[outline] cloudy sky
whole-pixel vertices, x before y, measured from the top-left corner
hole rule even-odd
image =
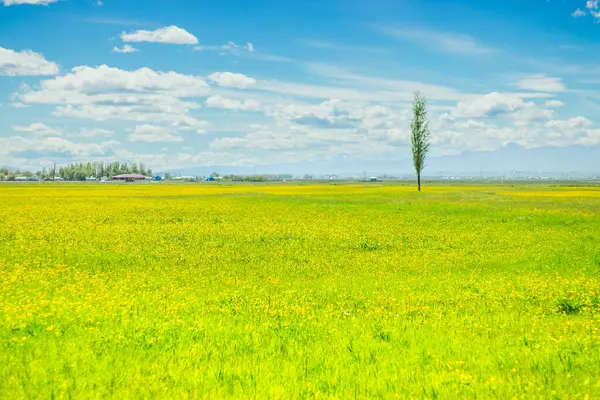
[[[408,158],[410,102],[414,90],[420,90],[429,98],[433,155],[454,154],[464,151],[497,149],[513,141],[525,147],[600,145],[600,0],[418,0],[255,0],[186,1],[182,0],[0,0],[0,164],[28,168],[77,160],[101,160],[142,161],[156,169],[211,165],[263,165],[326,159],[341,154],[364,159]]]

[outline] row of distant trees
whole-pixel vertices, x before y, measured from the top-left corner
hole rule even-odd
[[[0,168],[0,180],[8,180],[12,181],[16,179],[16,177],[20,176],[28,178],[36,178],[38,177],[37,173],[34,173],[30,171],[24,171],[17,169],[12,169],[7,167],[4,167]]]
[[[58,174],[62,179],[75,181],[78,180],[82,181],[89,177],[99,178],[112,176],[129,173],[133,173],[148,176],[152,176],[152,170],[147,168],[143,163],[122,163],[115,161],[116,162],[109,163],[99,162],[73,163],[58,169]]]
[[[4,167],[0,168],[0,179],[7,180],[14,180],[18,177],[34,178],[42,180],[53,180],[58,177],[71,181],[84,181],[88,178],[95,178],[110,177],[117,175],[128,173],[134,173],[148,176],[152,176],[152,170],[148,168],[142,163],[121,163],[117,161],[111,163],[101,162],[89,162],[84,162],[74,163],[57,168],[47,168],[45,167],[41,170],[36,172],[26,171]]]

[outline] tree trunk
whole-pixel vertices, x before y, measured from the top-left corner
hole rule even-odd
[[[420,173],[417,174],[418,186],[418,190],[420,193],[421,189],[421,177]]]

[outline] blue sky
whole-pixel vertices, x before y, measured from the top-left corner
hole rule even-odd
[[[544,146],[600,145],[600,2],[581,0],[402,1],[394,0],[213,1],[41,0],[0,0],[0,164],[34,169],[55,161],[60,164],[76,160],[104,160],[142,161],[156,169],[209,165],[256,165],[311,162],[343,154],[362,159],[406,159],[409,155],[410,100],[413,92],[420,89],[430,100],[432,155],[455,154],[465,151],[492,150],[513,142],[529,148]]]

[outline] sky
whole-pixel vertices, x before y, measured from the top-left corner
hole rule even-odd
[[[432,156],[499,149],[511,142],[529,148],[544,146],[598,146],[600,142],[600,0],[304,0],[300,1],[248,0],[193,1],[187,0],[0,0],[0,164],[30,169],[82,160],[142,162],[156,170],[194,166],[242,166],[302,163],[343,156],[367,160],[410,158],[411,99],[416,90],[428,97]]]

